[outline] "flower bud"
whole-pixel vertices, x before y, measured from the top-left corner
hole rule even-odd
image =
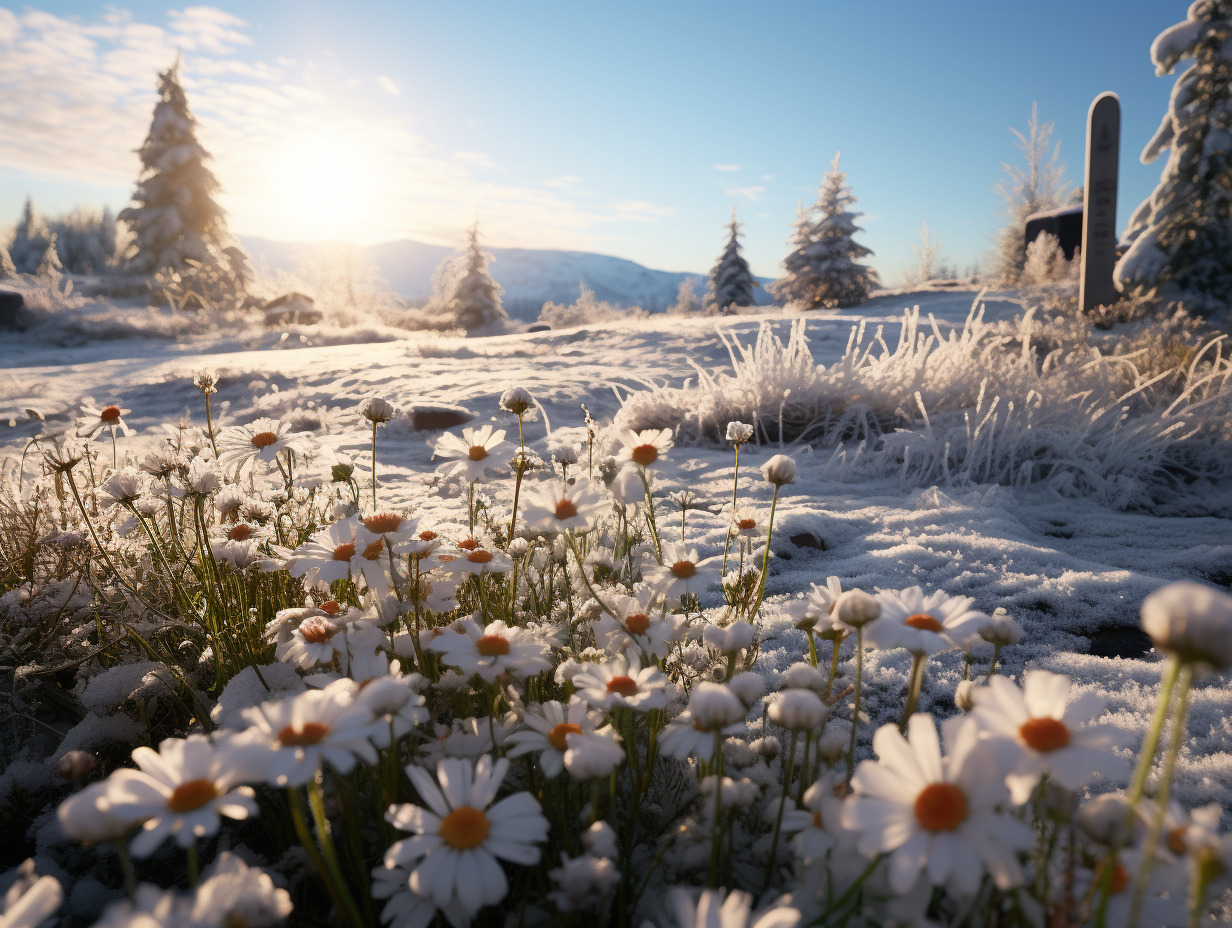
[[[766,481],[777,487],[792,483],[796,476],[796,463],[791,457],[781,454],[776,454],[761,466],[761,471]]]
[[[73,780],[79,779],[95,767],[97,763],[97,757],[89,752],[81,750],[72,750],[65,753],[59,760],[57,764],[57,770],[60,776],[66,779]]]
[[[837,620],[850,627],[857,628],[865,626],[879,618],[880,614],[880,605],[874,597],[864,591],[856,589],[844,592],[836,601],[833,615]]]
[[[1146,598],[1141,609],[1142,627],[1157,648],[1167,651],[1183,661],[1208,664],[1219,670],[1232,667],[1232,597],[1207,585],[1186,581],[1167,585]]]
[[[792,731],[815,730],[823,725],[830,712],[817,694],[808,689],[788,689],[780,693],[778,698],[770,704],[769,711],[770,720],[781,727]]]

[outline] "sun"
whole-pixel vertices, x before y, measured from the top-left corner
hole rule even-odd
[[[361,240],[367,238],[367,230],[379,224],[379,191],[388,175],[384,164],[372,152],[351,141],[336,127],[322,128],[318,131],[297,133],[284,141],[271,154],[265,166],[262,196],[270,224],[279,227],[279,237],[295,240]]]

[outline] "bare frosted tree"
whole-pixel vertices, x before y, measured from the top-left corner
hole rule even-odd
[[[445,260],[433,275],[434,294],[428,305],[427,310],[468,331],[508,319],[501,301],[502,288],[494,281],[488,271],[491,255],[480,248],[477,220],[467,231],[467,243],[459,253]]]
[[[910,247],[916,258],[915,266],[911,275],[911,282],[916,283],[926,283],[934,278],[942,275],[938,267],[942,245],[940,241],[933,238],[926,222],[921,227],[919,244]]]
[[[1004,178],[994,185],[994,190],[1002,199],[1001,215],[1007,220],[997,237],[993,273],[995,279],[1003,285],[1012,286],[1017,283],[1025,260],[1024,228],[1026,219],[1036,213],[1059,208],[1064,205],[1071,186],[1065,179],[1065,165],[1059,162],[1059,142],[1053,147],[1052,138],[1055,124],[1040,122],[1037,103],[1033,101],[1031,116],[1025,133],[1017,129],[1010,128],[1025,162],[1018,166],[1002,163]]]

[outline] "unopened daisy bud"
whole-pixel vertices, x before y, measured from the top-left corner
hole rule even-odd
[[[132,467],[126,467],[109,478],[103,486],[103,490],[109,498],[105,503],[112,505],[120,504],[124,505],[130,504],[137,499],[141,492],[141,480],[140,473]]]
[[[519,386],[515,386],[506,389],[500,398],[499,405],[503,409],[518,416],[525,416],[527,412],[533,408],[535,404],[533,398],[525,388]]]
[[[193,379],[194,385],[204,394],[208,395],[217,392],[217,387],[218,377],[217,372],[209,369],[201,369],[194,372]]]
[[[972,695],[973,683],[971,680],[962,680],[957,684],[954,696],[954,703],[957,708],[964,712],[969,712],[975,705],[974,699]]]
[[[1048,777],[1043,780],[1043,795],[1041,801],[1041,807],[1045,814],[1057,821],[1068,822],[1073,816],[1078,806],[1078,797],[1076,793],[1063,787],[1052,777]]]
[[[700,785],[703,798],[703,808],[711,812],[714,807],[714,790],[721,785],[719,802],[723,809],[747,810],[760,794],[760,787],[750,779],[742,778],[738,780],[725,776],[720,779],[712,774],[704,778]]]
[[[777,737],[771,735],[756,739],[750,744],[751,749],[756,753],[768,760],[772,760],[778,756],[781,752],[781,743]]]
[[[1141,830],[1141,822],[1137,816],[1131,816],[1131,806],[1125,795],[1108,793],[1096,796],[1079,807],[1074,816],[1074,823],[1089,839],[1099,844],[1123,846],[1131,842],[1135,831]]]
[[[781,692],[776,700],[771,703],[769,709],[770,720],[777,725],[791,731],[815,730],[823,725],[830,712],[815,691],[804,689],[789,689]]]
[[[581,836],[582,845],[586,852],[595,856],[615,859],[619,853],[619,848],[616,833],[606,821],[600,820],[593,823]]]
[[[742,738],[733,736],[724,739],[722,750],[726,762],[737,767],[746,767],[758,762],[758,757],[749,745]]]
[[[376,396],[363,399],[357,409],[361,416],[376,425],[383,424],[393,419],[396,413],[394,406],[388,401]]]
[[[565,441],[552,441],[548,443],[547,451],[555,459],[557,463],[568,465],[575,465],[578,461],[578,451],[577,447],[573,442]]]
[[[526,538],[518,537],[511,540],[507,547],[506,551],[509,556],[516,560],[525,557],[529,550],[529,543]]]
[[[45,459],[54,471],[67,472],[77,465],[85,455],[85,448],[79,440],[70,436],[59,443],[50,451],[45,454]]]
[[[340,462],[334,464],[331,468],[331,478],[334,483],[345,483],[351,479],[355,468],[355,464],[348,462]]]
[[[620,470],[612,480],[609,488],[616,500],[625,505],[631,505],[643,500],[645,496],[645,491],[642,481],[641,476],[636,469],[630,466],[626,466]]]
[[[726,440],[738,445],[745,443],[752,439],[754,432],[754,427],[749,424],[738,421],[731,421],[727,423],[726,432]]]
[[[186,481],[188,489],[201,496],[209,496],[218,490],[221,486],[221,477],[218,467],[212,462],[199,457],[194,459],[190,465]]]
[[[1141,625],[1157,648],[1167,651],[1184,662],[1208,664],[1221,671],[1232,666],[1232,596],[1205,585],[1187,581],[1167,585],[1147,597],[1141,608]]]
[[[747,711],[745,706],[729,687],[716,683],[703,682],[697,685],[691,696],[688,707],[696,723],[708,730],[717,730],[744,720]]]
[[[781,454],[776,454],[762,465],[761,471],[765,480],[771,484],[777,487],[792,483],[796,476],[796,463],[791,457]]]
[[[703,640],[706,645],[724,653],[736,653],[751,646],[755,636],[754,628],[747,622],[742,620],[733,623],[725,628],[708,623],[703,629]]]
[[[750,707],[754,704],[764,695],[766,687],[765,680],[761,675],[751,672],[742,672],[734,675],[729,682],[729,687],[737,696],[746,707]]]
[[[582,734],[570,733],[566,735],[567,749],[564,753],[564,766],[571,776],[578,780],[606,779],[618,765],[626,761],[625,750],[617,739],[598,733]]]
[[[980,637],[993,645],[1007,646],[1016,644],[1022,639],[1024,632],[1020,624],[1008,614],[1004,607],[999,607],[980,628],[979,633]]]
[[[57,764],[57,771],[61,777],[71,780],[79,779],[95,767],[97,763],[97,757],[92,753],[82,750],[73,750],[65,753],[59,760]]]
[[[820,692],[825,689],[825,678],[821,671],[804,662],[797,662],[782,673],[781,682],[783,687],[793,689],[805,689]]]
[[[846,625],[856,629],[865,626],[879,618],[881,609],[880,605],[876,598],[861,590],[847,590],[836,601],[833,614],[834,618]]]
[[[825,733],[819,740],[817,748],[819,756],[829,765],[833,766],[843,758],[848,748],[848,735],[846,731],[836,729]]]

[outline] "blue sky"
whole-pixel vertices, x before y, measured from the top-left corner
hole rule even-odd
[[[999,222],[994,191],[1003,163],[1020,159],[1008,127],[1025,127],[1034,100],[1054,129],[1071,182],[1081,183],[1086,110],[1098,92],[1116,91],[1123,109],[1119,226],[1157,182],[1162,164],[1140,165],[1137,157],[1164,113],[1174,79],[1155,77],[1148,50],[1157,33],[1185,16],[1187,2],[905,0],[850,2],[401,3],[249,2],[173,9],[150,3],[53,3],[0,7],[0,223],[14,221],[28,192],[39,209],[54,213],[79,205],[125,205],[138,169],[134,150],[147,132],[157,71],[182,50],[184,82],[236,232],[288,239],[348,238],[363,243],[402,237],[453,244],[476,215],[487,245],[597,250],[668,270],[706,271],[718,255],[733,204],[744,224],[744,247],[755,273],[776,276],[798,200],[810,204],[833,156],[840,148],[878,270],[891,283],[907,265],[924,221],[960,270],[986,252]]]

